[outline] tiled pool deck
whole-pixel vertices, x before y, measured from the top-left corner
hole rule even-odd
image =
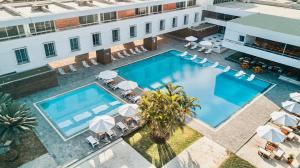
[[[53,129],[34,107],[33,103],[58,94],[90,83],[95,81],[95,75],[104,70],[117,68],[117,67],[131,63],[137,60],[145,58],[171,49],[175,49],[183,51],[188,49],[183,48],[184,42],[165,37],[159,41],[158,50],[146,53],[142,56],[135,56],[126,58],[107,65],[97,65],[87,69],[79,68],[77,73],[70,73],[64,76],[59,76],[59,86],[54,88],[39,92],[21,99],[19,101],[27,103],[31,107],[32,111],[37,117],[39,124],[36,129],[37,135],[59,166],[82,158],[92,152],[91,147],[85,142],[85,138],[89,135],[88,131],[67,141],[63,141]],[[194,128],[210,139],[211,139],[233,152],[238,151],[254,134],[257,127],[266,123],[269,119],[269,114],[274,110],[280,109],[277,105],[288,98],[288,94],[291,92],[299,91],[300,87],[295,85],[278,80],[276,75],[269,73],[256,75],[263,79],[276,84],[276,86],[264,95],[259,97],[256,101],[242,111],[235,115],[219,128],[214,130],[201,123],[193,121],[188,124]],[[229,50],[222,54],[216,54],[214,53],[207,56],[209,60],[219,62],[223,65],[229,65],[233,68],[239,70],[240,68],[238,64],[226,60],[223,58],[235,52]],[[189,50],[190,54],[198,54],[198,52]],[[203,57],[204,53],[199,55]]]

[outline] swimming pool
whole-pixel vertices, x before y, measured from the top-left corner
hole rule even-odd
[[[86,130],[88,126],[90,120],[99,115],[112,115],[116,113],[116,108],[123,104],[122,103],[105,91],[98,86],[100,85],[93,83],[76,89],[42,101],[35,104],[41,113],[50,123],[58,133],[65,141],[76,135]]]
[[[237,72],[233,70],[227,72],[223,72],[224,66],[218,66],[215,68],[209,67],[213,64],[211,62],[207,62],[202,65],[197,63],[202,59],[198,58],[195,61],[187,60],[193,56],[187,56],[184,58],[178,56],[181,52],[174,50],[169,51],[141,61],[118,68],[119,75],[126,79],[136,81],[141,88],[150,89],[155,89],[162,88],[165,83],[171,82],[183,86],[186,93],[190,96],[198,98],[202,109],[197,109],[195,118],[200,120],[212,127],[215,128],[248,103],[258,95],[267,90],[272,84],[256,78],[252,81],[247,81],[248,76],[246,75],[238,78],[233,75]]]

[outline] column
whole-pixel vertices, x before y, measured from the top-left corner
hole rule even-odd
[[[111,55],[111,49],[103,49],[101,50],[97,50],[96,53],[96,58],[97,62],[101,63],[102,64],[108,64],[112,62]]]

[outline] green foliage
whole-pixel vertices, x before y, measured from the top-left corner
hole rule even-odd
[[[224,161],[220,167],[221,168],[255,168],[255,167],[245,160],[244,160],[232,153],[231,153],[229,158],[225,161]]]
[[[12,101],[12,99],[10,95],[6,93],[0,92],[0,105],[4,103],[7,103]]]
[[[172,84],[168,84],[165,86],[167,90],[146,91],[143,95],[139,104],[139,113],[138,113],[142,120],[146,122],[146,126],[149,127],[150,133],[153,138],[159,139],[163,141],[167,140],[169,136],[173,134],[176,129],[183,126],[187,115],[194,116],[195,114],[194,110],[201,107],[196,103],[197,99],[193,97],[188,97],[181,86],[175,86]]]

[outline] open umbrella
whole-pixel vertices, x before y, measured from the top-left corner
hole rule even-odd
[[[273,127],[269,126],[270,125],[266,125],[264,126],[259,126],[256,131],[259,137],[260,137],[270,142],[275,143],[283,142],[285,138],[285,135],[283,134],[278,130]]]
[[[289,95],[291,99],[295,101],[300,103],[300,93],[298,92],[293,92],[295,93],[290,93]]]
[[[117,72],[109,70],[105,70],[107,71],[100,72],[98,76],[98,77],[102,79],[107,79],[105,80],[114,78],[119,74]]]
[[[288,111],[295,114],[300,115],[300,104],[296,102],[290,101],[284,101],[286,102],[282,102],[282,107]]]
[[[193,42],[198,40],[199,39],[193,36],[189,36],[184,39],[190,42]]]
[[[295,117],[284,112],[279,112],[275,111],[269,115],[271,116],[273,122],[277,124],[283,125],[286,126],[296,127],[298,122],[296,118],[297,117]]]
[[[211,48],[213,44],[211,43],[213,42],[207,41],[201,41],[199,44],[204,47],[209,48]]]
[[[113,117],[106,115],[101,115],[103,116],[98,116],[93,119],[92,120],[89,125],[89,129],[94,132],[97,133],[103,133],[108,131],[112,129],[115,125],[115,119]]]
[[[118,108],[118,110],[119,114],[126,117],[134,117],[136,115],[138,106],[137,104],[125,104],[121,106]]]
[[[120,82],[117,86],[119,88],[123,90],[132,90],[138,87],[138,84],[136,82],[130,81],[124,81]]]

